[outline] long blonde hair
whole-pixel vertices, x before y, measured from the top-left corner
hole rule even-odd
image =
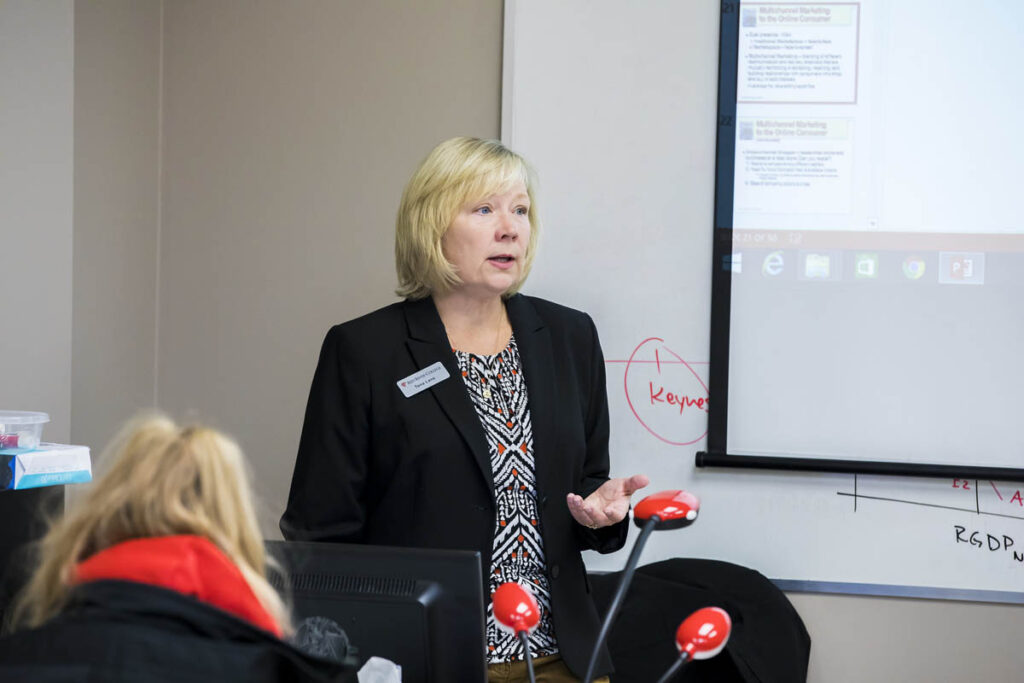
[[[142,416],[127,423],[107,448],[99,463],[105,471],[95,482],[82,503],[54,523],[39,544],[39,566],[15,605],[11,623],[34,628],[60,612],[68,598],[75,565],[100,551],[130,539],[186,534],[203,537],[214,543],[239,568],[259,601],[287,634],[292,630],[287,607],[266,578],[267,557],[255,513],[250,475],[238,443],[215,429],[195,425],[180,427],[165,416]]]

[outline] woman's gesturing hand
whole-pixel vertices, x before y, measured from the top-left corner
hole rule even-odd
[[[585,499],[578,495],[570,493],[567,497],[567,503],[571,514],[578,523],[592,529],[600,528],[618,523],[625,517],[629,509],[631,494],[649,484],[648,476],[637,474],[630,477],[610,479]]]

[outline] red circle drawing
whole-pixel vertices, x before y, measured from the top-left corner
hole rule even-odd
[[[662,348],[677,359],[679,363],[685,366],[704,390],[705,396],[709,393],[707,386],[690,364],[670,349],[664,345],[664,340],[656,337],[651,337],[644,340],[635,348],[626,364],[624,376],[624,392],[629,406],[634,415],[647,431],[660,440],[671,445],[682,446],[691,445],[698,442],[706,436],[708,431],[706,425],[703,433],[690,441],[674,441],[661,435],[644,420],[634,405],[629,389],[629,374],[637,355],[644,346],[651,342],[658,342],[662,344]]]

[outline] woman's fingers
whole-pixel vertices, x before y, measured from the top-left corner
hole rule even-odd
[[[605,482],[593,493],[585,499],[575,494],[568,494],[567,501],[571,515],[579,523],[590,528],[599,528],[620,522],[627,514],[630,503],[630,498],[633,493],[649,484],[649,478],[641,473],[625,478],[611,479]]]
[[[607,525],[607,521],[602,520],[603,515],[599,512],[597,507],[589,499],[585,500],[576,494],[568,494],[567,501],[570,511],[574,519],[582,525],[591,528],[596,528]]]
[[[649,484],[649,480],[647,476],[642,474],[637,474],[629,477],[612,479],[605,482],[595,493],[599,493],[608,503],[617,502],[622,499],[626,500],[627,504],[633,493]]]
[[[639,473],[625,479],[623,486],[627,496],[630,496],[638,490],[645,487],[649,484],[649,478],[645,475]]]

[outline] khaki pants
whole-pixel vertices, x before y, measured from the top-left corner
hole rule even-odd
[[[574,676],[558,654],[533,659],[533,665],[536,683],[577,683],[581,680]],[[525,660],[492,664],[488,666],[488,683],[526,683],[529,679]],[[594,683],[609,683],[609,677],[595,679]]]

